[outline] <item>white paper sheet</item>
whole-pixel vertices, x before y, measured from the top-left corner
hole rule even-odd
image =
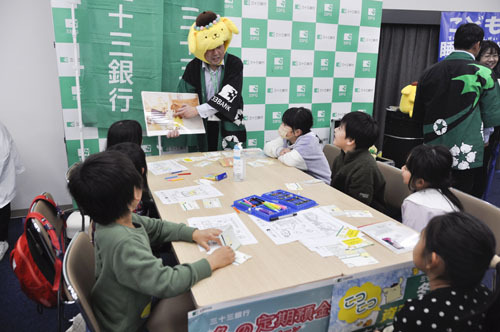
[[[327,213],[319,208],[313,208],[298,212],[297,216],[268,222],[254,216],[250,215],[250,217],[256,224],[272,241],[278,245],[293,242],[301,239],[314,238],[318,238],[330,236],[334,236],[344,227],[353,227],[331,216]]]
[[[419,233],[410,228],[398,223],[390,221],[383,222],[359,227],[360,230],[394,252],[397,253],[402,253],[412,251],[419,238]]]
[[[372,218],[373,216],[369,211],[365,210],[344,210],[344,212],[345,216],[349,217],[358,218]]]
[[[341,258],[355,254],[355,250],[368,246],[373,245],[373,242],[364,237],[361,232],[352,228],[344,227],[335,235],[333,235],[315,238],[300,239],[300,242],[310,250],[319,254],[323,257],[336,256]]]
[[[349,267],[358,267],[368,265],[376,264],[379,262],[375,258],[368,253],[362,249],[357,250],[359,254],[351,257],[347,257],[341,258],[342,262],[348,266]]]
[[[157,191],[153,192],[159,197],[163,204],[173,204],[183,202],[216,197],[223,196],[223,194],[213,186],[209,185],[199,185],[195,186],[184,187],[166,190]]]
[[[242,264],[249,259],[253,257],[252,256],[244,253],[240,251],[235,251],[235,261],[231,264],[236,265],[240,265]]]
[[[256,244],[257,240],[244,224],[236,213],[229,213],[231,214],[218,215],[214,216],[198,217],[189,218],[187,221],[189,226],[201,229],[215,228],[220,229],[224,229],[227,225],[231,225],[235,236],[240,241],[241,245],[245,245]],[[210,244],[210,249],[209,254],[219,247],[221,247],[217,244]],[[199,247],[204,251],[203,247]]]
[[[174,172],[187,170],[188,169],[184,166],[173,160],[165,160],[161,161],[151,162],[147,163],[148,169],[150,171],[155,175],[159,175]]]
[[[301,183],[285,183],[286,186],[288,190],[303,190],[303,187],[299,184]]]
[[[185,202],[180,202],[181,207],[184,211],[188,211],[198,209],[200,208],[196,201],[183,201]]]
[[[205,208],[218,208],[222,206],[222,205],[219,199],[217,198],[209,198],[203,200],[203,204]],[[207,181],[209,181],[208,179]]]

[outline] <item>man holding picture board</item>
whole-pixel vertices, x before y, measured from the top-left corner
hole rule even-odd
[[[246,144],[246,130],[243,124],[243,101],[241,93],[243,78],[243,63],[239,58],[226,52],[231,41],[233,31],[236,35],[239,31],[232,21],[225,17],[221,17],[210,11],[205,11],[198,15],[196,21],[191,27],[188,37],[189,50],[196,57],[186,67],[185,71],[178,85],[178,92],[198,93],[200,105],[196,106],[184,105],[175,111],[176,116],[188,119],[199,115],[203,120],[207,135],[188,135],[188,145],[191,151],[195,145],[199,151],[215,151],[225,149],[232,149],[235,144],[239,142]]]

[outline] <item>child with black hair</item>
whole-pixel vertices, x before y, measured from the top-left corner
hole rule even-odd
[[[282,115],[282,123],[278,130],[280,137],[266,143],[264,147],[265,154],[272,158],[276,158],[287,166],[295,167],[328,184],[330,181],[331,172],[326,158],[322,150],[321,142],[317,135],[311,131],[313,124],[313,117],[311,111],[303,107],[297,108],[290,108]]]
[[[96,230],[94,239],[95,261],[95,283],[91,292],[91,301],[95,315],[102,331],[143,331],[147,320],[156,323],[167,315],[170,310],[153,310],[150,320],[152,297],[165,299],[158,302],[158,309],[165,306],[166,298],[170,298],[186,292],[199,281],[210,276],[212,271],[230,264],[234,261],[234,253],[231,248],[226,246],[218,249],[206,259],[201,259],[193,263],[178,265],[174,267],[164,266],[161,260],[154,257],[151,251],[151,245],[157,245],[169,241],[180,241],[195,242],[209,250],[208,240],[220,243],[218,236],[222,231],[214,229],[201,230],[189,227],[182,223],[175,223],[139,216],[132,212],[142,196],[142,179],[129,158],[117,151],[106,151],[92,155],[74,169],[69,176],[68,187],[71,194],[84,214],[89,215],[96,224]],[[187,312],[180,316],[187,325]],[[181,304],[172,303],[172,312]],[[163,330],[168,328],[163,323]]]
[[[133,163],[137,171],[141,174],[143,181],[142,191],[142,196],[141,200],[133,212],[139,215],[152,217],[153,218],[160,218],[150,192],[147,179],[147,166],[145,153],[139,145],[131,142],[122,142],[124,143],[119,143],[107,148],[107,151],[118,151],[123,153],[129,157]]]
[[[142,128],[139,122],[135,120],[120,120],[112,124],[108,130],[107,137],[107,148],[119,143],[126,142],[131,142],[136,144],[140,146],[142,143]]]
[[[332,167],[331,186],[360,201],[382,212],[385,210],[384,195],[385,185],[385,181],[378,167],[374,158],[368,150],[374,144],[378,134],[378,127],[374,119],[369,115],[362,112],[357,111],[348,113],[342,118],[339,126],[335,129],[334,140],[333,144],[342,150],[339,156],[334,159]]]
[[[423,144],[412,149],[402,170],[403,181],[413,193],[404,200],[401,207],[403,224],[408,226],[419,232],[426,226],[430,219],[435,216],[451,212],[462,210],[462,205],[459,200],[450,190],[452,177],[451,170],[453,159],[449,150],[444,146],[433,146]]]
[[[127,142],[131,142],[141,146],[143,139],[142,132],[142,128],[139,122],[135,120],[120,120],[112,124],[108,130],[107,137],[107,148],[120,143]],[[166,137],[169,138],[175,138],[179,136],[179,132],[177,128],[174,130],[169,131]]]
[[[500,312],[500,257],[495,254],[495,237],[489,228],[481,221],[467,214],[460,212],[453,212],[448,214],[437,216],[432,219],[421,233],[419,241],[413,251],[413,259],[415,266],[425,273],[429,279],[430,292],[420,298],[407,300],[403,307],[396,315],[394,319],[394,332],[453,331],[500,331],[500,320],[498,316]],[[490,267],[496,269],[496,278],[493,293],[481,283],[486,271]]]

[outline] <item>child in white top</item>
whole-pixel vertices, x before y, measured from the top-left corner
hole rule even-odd
[[[402,205],[402,220],[404,224],[420,232],[434,216],[440,215],[450,212],[462,210],[462,205],[458,199],[449,189],[451,182],[451,174],[452,158],[451,154],[447,148],[443,146],[433,146],[424,144],[416,147],[411,151],[406,163],[402,168],[402,173],[403,181],[413,193],[405,199]]]
[[[313,124],[313,117],[310,110],[302,107],[297,108],[290,108],[283,114],[282,123],[278,130],[280,137],[266,143],[264,147],[265,154],[270,157],[276,158],[286,165],[295,167],[324,182],[329,185],[331,178],[331,171],[327,160],[322,150],[321,142],[317,135],[310,130]]]

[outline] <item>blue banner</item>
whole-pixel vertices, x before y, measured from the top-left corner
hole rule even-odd
[[[329,280],[296,287],[291,289],[270,293],[263,296],[245,300],[206,307],[190,312],[188,318],[188,328],[190,332],[198,331],[217,332],[262,332],[266,331],[313,332],[327,332],[330,316],[332,291],[334,280]]]
[[[500,44],[500,12],[442,12],[441,19],[439,43],[440,41],[438,60],[441,61],[454,50],[453,43],[456,30],[461,25],[467,23],[473,23],[477,24],[483,28],[485,34],[484,39],[494,41]]]

